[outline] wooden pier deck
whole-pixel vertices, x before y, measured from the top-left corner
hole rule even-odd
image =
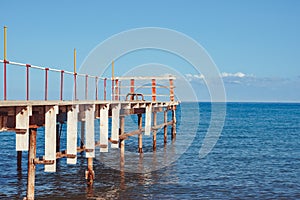
[[[28,172],[27,199],[34,199],[35,171],[35,165],[40,164],[45,165],[45,172],[56,172],[56,160],[67,156],[67,164],[76,164],[77,153],[84,151],[87,159],[88,166],[86,173],[87,184],[92,185],[94,177],[93,162],[96,147],[100,147],[100,152],[108,152],[109,148],[120,148],[120,165],[124,165],[125,140],[129,137],[134,135],[138,135],[137,152],[143,153],[143,146],[142,139],[143,135],[149,135],[152,131],[153,139],[153,151],[156,151],[156,130],[160,128],[164,128],[164,142],[167,143],[167,126],[172,126],[172,138],[176,138],[176,117],[175,112],[178,101],[163,102],[141,101],[87,101],[0,101],[0,131],[14,131],[16,134],[16,151],[18,151],[18,165],[21,165],[22,151],[28,151]],[[45,126],[45,155],[41,158],[36,158],[37,144],[36,136],[37,134],[37,127]],[[61,151],[58,143],[59,137],[57,130],[59,123],[67,123],[67,149]],[[125,132],[124,128],[125,122],[125,115],[138,115],[138,129],[131,132]],[[98,141],[95,137],[95,119],[100,119],[100,137]],[[164,112],[164,123],[159,125],[156,124],[157,112]],[[108,137],[108,118],[112,118],[111,138]],[[81,145],[77,147],[77,132],[81,132]],[[172,119],[168,121],[167,116],[168,111],[172,111]],[[142,114],[145,114],[145,127],[142,127]],[[77,122],[81,123],[81,130],[77,130]]]
[[[167,141],[167,127],[171,126],[171,136],[173,140],[176,136],[176,106],[180,103],[175,100],[174,83],[175,77],[171,76],[129,77],[115,77],[113,72],[111,78],[76,73],[76,51],[74,51],[74,72],[9,61],[6,57],[6,26],[5,29],[4,59],[0,61],[3,65],[3,98],[0,102],[0,132],[7,131],[15,132],[16,136],[17,166],[21,168],[22,151],[28,151],[27,196],[23,199],[34,200],[36,164],[44,165],[44,172],[56,172],[56,160],[66,156],[68,164],[77,164],[77,152],[84,152],[87,160],[87,169],[85,173],[85,177],[89,186],[93,185],[95,174],[93,167],[93,160],[97,146],[101,153],[108,153],[110,148],[120,149],[120,169],[124,168],[125,140],[134,135],[138,135],[137,153],[143,154],[143,135],[152,136],[153,140],[153,152],[156,151],[156,135],[158,129],[163,128],[165,145]],[[12,86],[17,84],[8,81],[7,75],[13,73],[10,69],[23,71],[22,77],[13,77],[25,80],[24,84],[18,81],[17,86],[23,90],[21,98],[10,97],[11,94],[16,95]],[[138,115],[137,130],[125,133],[125,116]],[[39,127],[44,127],[44,155],[37,157],[37,139],[37,131]],[[61,150],[59,128],[60,124],[66,124],[66,149]],[[95,119],[100,119],[99,132],[100,137],[96,139],[95,126]],[[157,124],[157,112],[164,112],[163,124]],[[44,79],[30,85],[32,76]],[[82,90],[78,91],[78,79],[84,80],[80,85]],[[172,118],[168,120],[168,111],[172,112]],[[66,89],[71,90],[72,96],[66,94]],[[31,98],[33,94],[38,97],[38,101]],[[49,78],[49,71],[53,75],[56,79]],[[41,86],[45,89],[36,89],[36,85]],[[109,118],[111,118],[111,128],[109,129]],[[78,123],[82,125],[78,131]],[[49,95],[56,96],[53,100]],[[142,124],[143,114],[145,122]],[[80,146],[76,145],[80,140]]]

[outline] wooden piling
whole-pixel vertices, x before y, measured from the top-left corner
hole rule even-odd
[[[120,169],[121,171],[124,170],[125,160],[125,141],[126,140],[122,139],[120,141]],[[120,116],[120,135],[124,134],[125,121],[125,117],[124,116]]]
[[[120,183],[120,187],[121,189],[125,189],[125,169],[124,171],[125,165],[125,141],[124,139],[120,139],[120,170],[120,179],[121,177]],[[120,116],[120,135],[124,134],[125,132],[125,116]]]
[[[152,131],[153,133],[153,151],[156,151],[156,133],[157,133],[156,129]],[[157,112],[154,111],[153,114],[153,126],[155,127],[157,124]]]
[[[17,170],[21,170],[22,168],[22,151],[17,151]]]
[[[27,195],[26,200],[32,200],[34,199],[35,181],[35,165],[34,161],[36,156],[36,136],[37,130],[36,128],[32,128],[30,129],[29,130],[29,143],[28,162],[28,172],[27,191]]]
[[[92,186],[93,185],[94,177],[93,163],[93,159],[94,158],[91,157],[87,158],[88,166],[86,173],[87,184],[88,186]]]
[[[167,142],[167,126],[166,124],[164,127],[164,144],[168,143]],[[167,124],[168,120],[167,122],[167,114],[168,110],[166,109],[164,112],[164,123]]]
[[[81,136],[80,140],[81,140],[80,144],[80,148],[83,149],[84,148],[85,134],[85,121],[81,121]]]
[[[171,134],[172,140],[176,138],[176,108],[174,105],[172,108],[172,126],[171,130],[172,136]]]
[[[138,136],[138,151],[139,153],[143,153],[142,146],[143,146],[142,141],[142,134],[141,132]],[[138,114],[138,129],[141,130],[142,130],[142,114]]]
[[[60,124],[57,124],[56,127],[56,152],[60,152]]]

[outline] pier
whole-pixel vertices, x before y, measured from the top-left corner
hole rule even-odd
[[[22,168],[22,152],[28,151],[27,195],[24,199],[30,200],[34,199],[36,165],[44,165],[44,172],[56,172],[56,163],[58,159],[67,158],[67,164],[77,164],[77,153],[85,153],[87,168],[82,177],[86,179],[87,185],[92,187],[96,173],[93,169],[93,162],[96,150],[106,154],[113,148],[120,150],[120,168],[124,168],[125,158],[125,141],[133,136],[138,136],[136,147],[137,154],[143,154],[143,136],[152,136],[153,153],[157,150],[156,139],[157,130],[163,129],[164,143],[168,141],[167,127],[171,125],[171,140],[176,139],[176,107],[179,103],[175,98],[174,87],[175,76],[163,76],[115,77],[102,77],[86,74],[80,74],[76,72],[76,51],[74,51],[74,71],[70,72],[60,69],[38,66],[10,61],[6,57],[6,40],[5,42],[4,59],[0,61],[3,65],[3,98],[0,102],[0,132],[7,131],[16,133],[17,168]],[[7,93],[10,89],[10,84],[7,80],[7,72],[10,67],[16,67],[24,71],[25,82],[18,84],[24,89],[24,99],[11,99]],[[38,91],[34,91],[34,87],[30,87],[31,80],[30,75],[33,70],[40,70],[44,75],[43,83],[33,83],[43,85],[43,91],[40,99],[32,100],[30,95]],[[37,155],[37,129],[43,127],[45,140],[44,155]],[[138,121],[134,130],[125,131],[125,116],[137,115]],[[60,124],[66,124],[66,149],[61,149]],[[65,95],[66,89],[65,82],[66,76],[70,76],[73,81],[71,98]],[[84,78],[83,99],[78,97],[78,78]],[[95,128],[95,120],[100,120],[100,137],[96,139]],[[157,112],[163,112],[163,124],[157,124]],[[53,99],[49,98],[49,90],[55,87],[57,96]],[[54,83],[49,80],[49,72],[55,73],[58,79]],[[168,119],[168,112],[171,112],[172,119]],[[109,121],[111,117],[111,127],[109,128]],[[77,130],[79,122],[81,129]],[[90,93],[95,94],[91,97]]]

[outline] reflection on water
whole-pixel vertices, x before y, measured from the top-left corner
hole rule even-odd
[[[84,175],[88,164],[84,154],[78,154],[77,165],[67,165],[65,157],[58,161],[56,173],[45,173],[42,165],[36,165],[36,186],[35,191],[36,199],[73,199],[77,200],[84,199],[178,199],[300,199],[300,157],[300,142],[299,138],[300,128],[300,104],[264,104],[236,103],[228,104],[225,126],[219,141],[211,153],[203,159],[199,159],[199,150],[209,124],[210,106],[204,103],[200,105],[201,111],[201,118],[196,137],[186,152],[177,160],[166,167],[153,171],[155,165],[167,164],[169,155],[177,155],[181,149],[181,143],[176,139],[176,143],[169,142],[164,148],[163,133],[157,133],[157,152],[152,154],[152,138],[143,138],[144,144],[144,154],[140,156],[137,152],[137,138],[126,140],[125,147],[125,162],[121,165],[119,149],[113,149],[106,155],[100,154],[98,148],[94,162],[95,179],[93,187],[87,187]],[[0,133],[0,187],[0,199],[21,199],[26,196],[27,172],[27,152],[23,152],[22,168],[17,170],[17,154],[15,150],[15,133]],[[38,155],[42,155],[44,129],[39,129],[38,134],[39,145],[37,149]],[[190,130],[188,124],[193,123],[192,118],[188,121],[181,121],[180,123],[186,131],[177,132],[177,136],[181,134],[186,136]],[[104,160],[109,160],[108,155],[116,161],[118,170],[109,167]],[[184,105],[191,115],[193,115],[193,103]],[[136,173],[127,171],[132,164],[136,165]],[[129,152],[136,158],[132,163]],[[145,173],[137,173],[145,170],[149,170]]]

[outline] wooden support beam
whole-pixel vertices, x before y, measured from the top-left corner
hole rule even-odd
[[[36,165],[39,164],[50,165],[54,164],[55,160],[45,160],[44,158],[40,159],[39,158],[35,158],[34,160],[34,164]]]
[[[143,146],[142,141],[142,135],[141,132],[138,136],[138,151],[139,153],[143,153],[142,146]],[[142,114],[138,114],[138,126],[139,130],[142,130]]]
[[[120,141],[121,140],[124,140],[131,136],[139,134],[142,134],[143,130],[139,130],[140,129],[127,133],[125,133],[119,136]]]
[[[27,195],[26,199],[29,200],[34,200],[35,181],[35,167],[34,160],[36,156],[36,137],[37,129],[35,128],[31,129],[29,129],[29,143],[28,162],[28,171],[27,190]]]
[[[173,121],[168,121],[170,122],[159,124],[161,125],[157,125],[152,127],[152,131],[160,129],[166,127],[164,126],[168,126],[173,124]]]

